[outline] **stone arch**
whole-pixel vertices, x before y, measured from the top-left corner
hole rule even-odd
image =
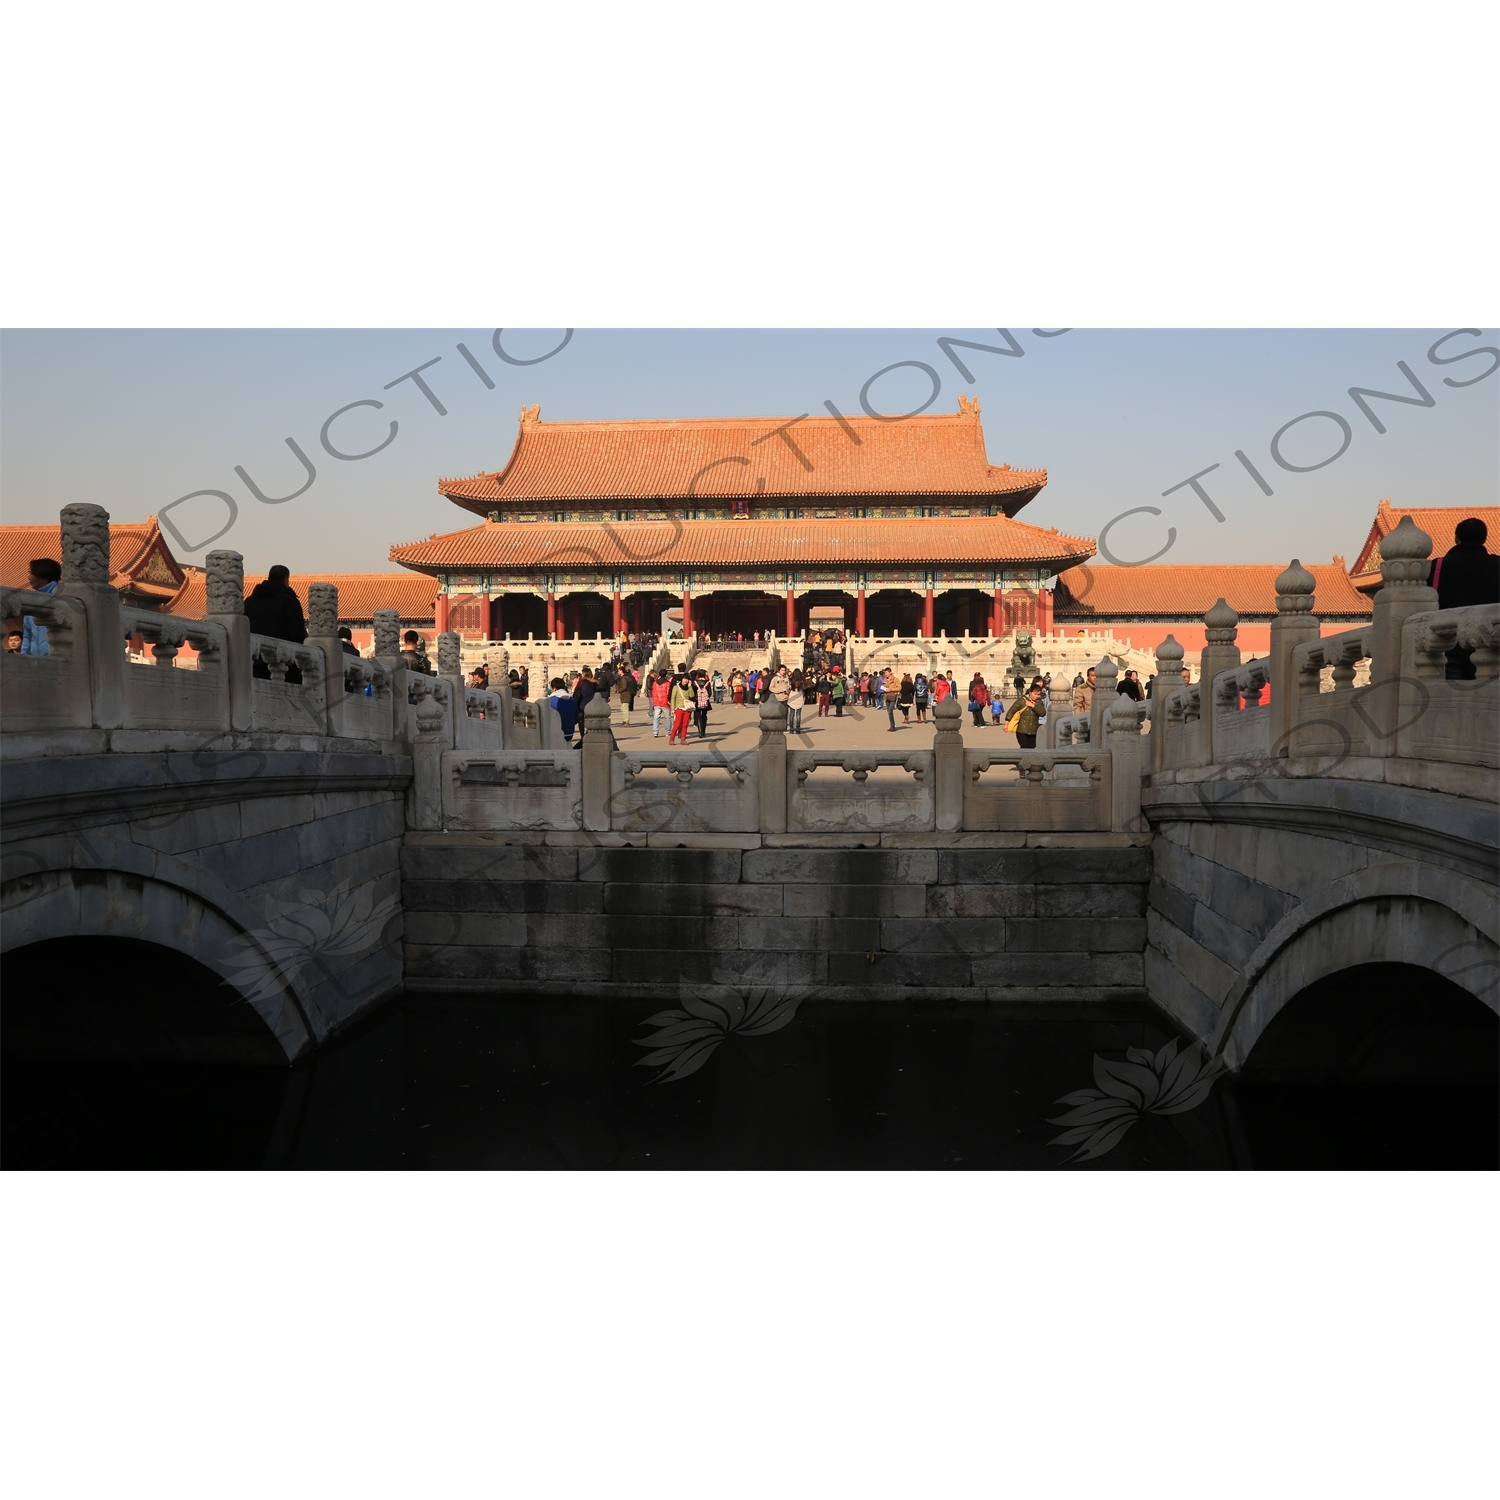
[[[91,836],[39,840],[7,851],[0,893],[0,951],[8,953],[47,939],[88,936],[132,938],[186,954],[242,994],[291,1060],[306,1051],[315,1040],[301,979],[278,959],[274,935],[250,905],[209,875],[184,861],[139,846]]]
[[[1273,1019],[1298,995],[1316,982],[1343,970],[1374,963],[1404,964],[1441,975],[1500,1013],[1500,935],[1493,893],[1480,883],[1446,869],[1413,861],[1383,862],[1337,880],[1308,897],[1273,928],[1245,964],[1241,978],[1227,996],[1210,1047],[1238,1070]]]

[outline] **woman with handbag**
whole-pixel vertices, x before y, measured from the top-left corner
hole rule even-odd
[[[969,699],[968,706],[972,714],[975,727],[984,727],[984,711],[990,700],[990,694],[981,674],[976,673],[969,686]]]

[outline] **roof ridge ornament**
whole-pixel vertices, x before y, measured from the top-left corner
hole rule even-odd
[[[522,428],[540,426],[540,404],[534,404],[528,407],[523,405],[520,411],[520,424]]]
[[[960,414],[965,414],[978,417],[980,413],[980,403],[978,397],[972,397],[960,392],[958,400]]]

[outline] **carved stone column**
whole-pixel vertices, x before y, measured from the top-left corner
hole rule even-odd
[[[127,725],[127,715],[124,694],[126,647],[119,595],[110,582],[110,541],[109,514],[102,506],[86,503],[65,505],[60,514],[62,579],[55,593],[80,600],[85,610],[93,726],[110,729]]]
[[[1140,727],[1142,718],[1137,706],[1131,699],[1119,698],[1104,714],[1104,747],[1111,756],[1111,827],[1114,832],[1136,833],[1145,831],[1141,813],[1142,760]]]
[[[454,742],[455,748],[461,744],[461,726],[467,715],[465,678],[462,670],[461,649],[461,638],[456,632],[444,631],[436,636],[437,664],[437,675],[447,682],[452,690]]]
[[[250,730],[252,723],[252,668],[249,621],[245,613],[243,558],[237,551],[223,549],[209,552],[205,559],[207,606],[205,619],[221,625],[226,633],[225,669],[228,689],[231,727],[239,731]]]
[[[376,610],[373,617],[374,631],[374,657],[387,666],[396,665],[400,654],[400,616],[398,611],[393,609]]]
[[[1114,661],[1105,655],[1095,667],[1096,683],[1089,719],[1089,741],[1091,749],[1104,749],[1103,721],[1105,713],[1113,706],[1117,698],[1119,671]]]
[[[444,787],[442,775],[442,755],[453,746],[453,693],[450,683],[421,674],[400,673],[406,684],[393,706],[398,738],[403,734],[402,725],[409,726],[413,771],[413,778],[408,795],[408,816],[412,828],[437,831],[444,826]],[[408,693],[417,700],[408,704]]]
[[[1213,764],[1215,757],[1214,728],[1217,706],[1213,691],[1213,680],[1218,673],[1241,665],[1241,652],[1236,644],[1238,616],[1222,596],[1204,616],[1206,643],[1200,658],[1200,711],[1206,763]]]
[[[1439,609],[1437,592],[1427,584],[1432,538],[1414,524],[1409,514],[1380,543],[1383,586],[1374,597],[1370,684],[1360,695],[1367,718],[1377,728],[1371,737],[1371,750],[1378,755],[1392,755],[1396,752],[1403,624],[1411,615]]]
[[[956,697],[951,694],[933,707],[935,770],[934,802],[937,831],[958,831],[963,827],[964,750],[961,732],[962,710]]]
[[[581,752],[582,804],[583,825],[585,830],[599,832],[609,831],[611,825],[612,777],[612,754],[616,747],[610,724],[609,704],[601,697],[595,695],[584,707],[584,729]]]
[[[338,591],[336,585],[318,581],[309,585],[307,591],[307,646],[321,649],[326,665],[327,710],[336,718],[330,724],[330,732],[337,732],[333,724],[341,719],[345,690],[342,643],[338,636]]]
[[[1293,648],[1308,640],[1317,640],[1322,626],[1313,613],[1316,579],[1294,559],[1276,581],[1278,613],[1270,628],[1269,674],[1271,687],[1269,726],[1270,754],[1284,759],[1288,754],[1299,689],[1292,667]]]
[[[762,833],[784,833],[787,829],[787,752],[786,739],[787,709],[774,695],[759,707],[758,775],[759,828]]]
[[[1164,767],[1166,725],[1164,704],[1167,694],[1182,685],[1183,646],[1169,633],[1155,650],[1156,674],[1151,685],[1150,698],[1151,704],[1150,767],[1153,772],[1160,772]]]

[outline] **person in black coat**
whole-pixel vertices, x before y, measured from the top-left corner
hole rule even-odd
[[[245,610],[251,633],[298,644],[305,642],[307,633],[301,602],[289,584],[289,568],[277,564],[270,569],[267,578],[255,586],[245,604]],[[267,665],[257,659],[253,665],[253,676],[269,680],[270,674]],[[286,679],[287,683],[300,683],[302,679],[299,669],[294,666],[288,668]]]
[[[1486,547],[1487,527],[1483,520],[1471,517],[1460,522],[1455,529],[1455,545],[1432,566],[1428,580],[1438,593],[1439,608],[1443,610],[1500,602],[1500,557],[1489,553]],[[1476,674],[1470,649],[1456,648],[1447,653],[1446,679],[1473,680]]]

